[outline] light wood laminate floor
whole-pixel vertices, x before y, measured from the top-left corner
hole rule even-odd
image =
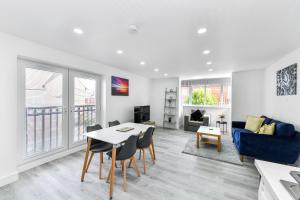
[[[123,192],[123,181],[120,168],[116,168],[114,200],[139,200],[143,199],[148,200],[181,200],[185,199],[192,200],[252,200],[257,199],[257,195],[259,180],[259,175],[253,165],[241,166],[226,163],[193,156],[181,153],[188,139],[194,135],[190,133],[186,133],[180,130],[172,130],[156,129],[155,144],[157,161],[154,166],[150,161],[150,155],[147,151],[148,167],[147,175],[142,174],[139,179],[132,168],[127,169],[127,192]],[[81,183],[80,180],[81,170],[85,152],[81,151],[35,168],[20,174],[19,181],[4,187],[0,188],[0,200],[99,200],[108,199],[108,184],[103,180],[98,180],[98,167],[99,159],[97,155],[92,162],[90,169],[85,178],[85,182]],[[106,177],[110,163],[106,158],[104,161],[104,171]],[[141,172],[143,165],[142,161],[137,161]]]

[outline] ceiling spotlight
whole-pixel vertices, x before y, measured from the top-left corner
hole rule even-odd
[[[198,29],[197,33],[199,34],[203,34],[207,32],[207,29],[205,28],[202,28]]]
[[[165,78],[167,75],[168,77],[168,73],[164,73]]]
[[[79,35],[82,35],[84,33],[82,29],[78,28],[74,28],[73,31],[75,33]]]
[[[145,61],[141,61],[140,64],[141,65],[145,65],[147,63]]]
[[[211,68],[207,70],[210,72],[212,72],[214,70]]]
[[[154,71],[157,72],[160,70],[157,68],[155,68]]]
[[[128,32],[134,34],[138,32],[138,27],[136,25],[132,24],[130,26],[129,24],[128,31]]]
[[[119,54],[123,54],[123,51],[121,50],[117,50],[116,53]]]
[[[203,53],[205,55],[210,54],[210,50],[204,50]]]
[[[212,63],[213,62],[209,61],[205,63],[208,65],[211,65]]]

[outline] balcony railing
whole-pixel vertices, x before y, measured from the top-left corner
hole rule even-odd
[[[63,108],[60,106],[49,106],[45,107],[26,107],[26,151],[27,155],[30,155],[39,153],[46,152],[59,148],[63,146],[63,133],[63,124]],[[75,121],[74,125],[74,129],[69,131],[74,131],[73,143],[84,139],[83,133],[85,132],[87,126],[94,124],[96,121],[96,105],[78,105],[74,107],[73,113]]]

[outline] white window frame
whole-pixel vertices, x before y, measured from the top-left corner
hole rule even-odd
[[[231,96],[230,99],[230,104],[224,104],[224,88],[225,84],[220,83],[216,83],[214,84],[207,84],[199,85],[200,87],[204,87],[204,103],[202,106],[201,104],[197,105],[192,104],[192,96],[193,88],[198,88],[192,85],[188,87],[189,89],[189,104],[183,104],[183,106],[187,106],[204,107],[231,107]],[[220,86],[220,101],[219,105],[207,105],[206,98],[207,90],[206,92],[208,86],[211,85],[216,85],[219,84]],[[227,86],[230,87],[230,85]]]
[[[98,77],[97,82],[97,96],[99,96],[99,101],[97,104],[97,123],[102,124],[103,120],[103,114],[101,110],[101,105],[103,104],[101,96],[101,92],[103,79],[101,75],[89,72],[78,70],[57,64],[46,62],[35,59],[22,56],[18,56],[17,59],[17,95],[18,99],[17,106],[17,111],[18,115],[17,124],[18,135],[17,142],[17,160],[18,166],[24,166],[33,162],[41,160],[46,160],[56,155],[64,155],[65,153],[72,152],[79,147],[84,145],[84,142],[79,142],[70,146],[70,138],[69,117],[70,113],[69,104],[69,76],[70,71],[72,71],[80,73],[89,74],[94,77],[96,76]],[[60,72],[65,71],[63,82],[63,94],[64,101],[67,101],[66,105],[63,105],[63,112],[66,113],[67,118],[63,128],[66,132],[63,135],[63,147],[47,152],[42,153],[30,156],[26,155],[26,137],[26,133],[24,134],[26,127],[26,122],[24,117],[26,113],[24,107],[25,109],[25,72],[26,66],[21,62],[26,62],[35,63],[39,66],[35,67],[30,66],[30,68],[43,69]]]

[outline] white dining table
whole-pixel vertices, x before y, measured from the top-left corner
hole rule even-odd
[[[82,172],[81,181],[84,181],[84,178],[86,170],[89,155],[91,143],[92,139],[93,139],[109,143],[113,145],[112,153],[111,166],[111,173],[109,185],[109,196],[111,200],[113,196],[114,182],[114,172],[116,157],[116,149],[131,136],[133,135],[137,136],[145,132],[150,127],[154,127],[151,125],[139,124],[135,123],[127,122],[129,123],[124,123],[119,125],[90,132],[84,134],[88,139],[86,153],[83,166]],[[121,129],[126,127],[133,128],[133,129],[126,132],[123,132],[117,130]]]

